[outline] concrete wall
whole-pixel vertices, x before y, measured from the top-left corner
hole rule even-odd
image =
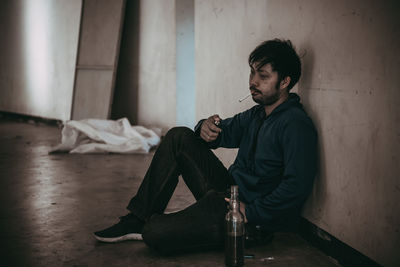
[[[0,55],[1,60],[0,69],[0,110],[5,111],[63,120],[70,118],[73,90],[73,86],[82,0],[64,1],[40,0],[8,0],[0,3],[0,30],[1,34]]]
[[[145,1],[140,1],[140,14],[139,67],[138,71],[139,75],[138,86],[139,84],[138,99],[138,124],[158,126],[166,129],[174,125],[176,120],[176,114],[175,110],[176,100],[175,94],[176,90],[175,53],[175,0],[160,1],[156,0],[147,0]]]
[[[127,1],[124,27],[121,46],[120,62],[118,69],[112,115],[113,118],[128,117],[132,124],[138,124],[146,126],[161,128],[164,132],[176,123],[176,45],[175,0],[162,1],[156,0],[131,0]]]
[[[400,143],[400,92],[398,88],[400,81],[400,61],[398,49],[400,45],[400,22],[397,17],[400,10],[396,1],[358,1],[282,0],[278,1],[258,0],[244,1],[218,0],[197,0],[195,8],[196,69],[196,93],[197,119],[202,118],[217,112],[224,117],[230,116],[253,105],[250,99],[243,103],[238,103],[237,99],[247,93],[249,70],[247,64],[247,56],[260,41],[277,37],[291,39],[303,57],[303,76],[297,88],[309,113],[318,127],[321,159],[320,169],[312,196],[304,212],[306,218],[342,241],[385,266],[400,266],[400,257],[398,251],[400,244],[400,210],[397,206],[400,201],[399,159]],[[234,158],[234,152],[219,151],[227,165]]]
[[[175,0],[176,9],[175,7],[176,23],[176,124],[192,128],[196,125],[195,116],[196,111],[195,102],[195,56],[194,23],[194,0]]]

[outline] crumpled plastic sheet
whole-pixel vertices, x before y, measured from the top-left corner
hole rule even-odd
[[[122,118],[118,120],[103,120],[97,119],[73,120],[65,122],[61,133],[62,137],[61,144],[53,147],[49,153],[58,153],[62,152],[77,153],[148,153],[151,148],[159,144],[161,129],[148,129],[142,126],[131,126],[127,118]]]

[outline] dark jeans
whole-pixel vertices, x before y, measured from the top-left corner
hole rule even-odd
[[[234,183],[233,179],[229,174],[227,170],[202,139],[196,137],[193,131],[184,127],[175,127],[168,132],[157,149],[149,168],[136,194],[131,200],[127,208],[145,223],[142,235],[145,243],[151,247],[161,252],[167,253],[187,250],[219,248],[223,246],[223,229],[224,217],[227,211],[226,204],[224,200],[226,190]],[[194,204],[183,210],[176,213],[168,214],[163,213],[178,183],[178,175],[182,175],[184,182],[197,200]]]

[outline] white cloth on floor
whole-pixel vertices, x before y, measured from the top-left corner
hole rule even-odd
[[[73,120],[65,122],[62,131],[62,139],[61,143],[53,148],[50,153],[58,152],[81,153],[105,153],[109,152],[114,153],[148,153],[151,147],[155,146],[160,142],[160,138],[155,130],[148,129],[142,126],[131,126],[127,118],[123,118],[115,121],[111,120],[89,119],[75,121]]]

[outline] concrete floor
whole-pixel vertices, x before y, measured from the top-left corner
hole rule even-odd
[[[92,232],[110,226],[118,221],[118,217],[127,213],[125,206],[136,191],[153,155],[102,155],[48,154],[49,149],[60,141],[60,129],[47,125],[10,121],[0,117],[0,172],[1,204],[0,223],[1,253],[0,266],[224,266],[223,252],[202,252],[171,257],[161,257],[149,250],[142,241],[132,241],[116,244],[105,244],[97,242],[92,236]],[[255,255],[255,259],[246,260],[245,266],[339,266],[334,260],[328,257],[295,234],[279,233],[271,243],[265,246],[245,251]],[[180,184],[167,210],[173,210],[185,207],[194,201],[184,184]]]

